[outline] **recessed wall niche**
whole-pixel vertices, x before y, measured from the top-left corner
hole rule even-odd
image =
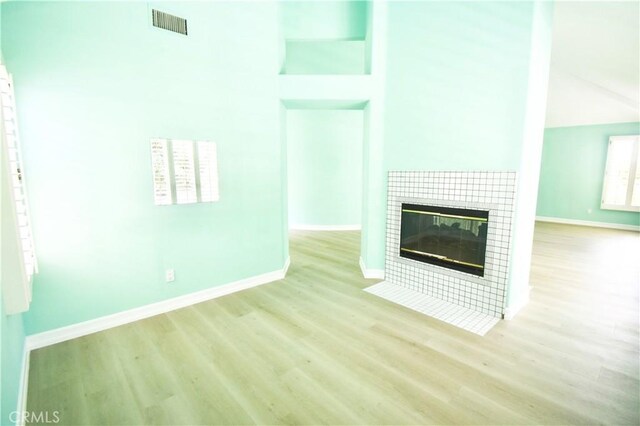
[[[360,75],[368,73],[367,64],[368,39],[369,1],[306,1],[304,2],[281,2],[281,16],[283,32],[282,49],[283,47],[281,74],[300,75]]]

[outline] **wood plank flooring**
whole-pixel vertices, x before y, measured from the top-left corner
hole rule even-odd
[[[35,351],[31,355],[28,401],[28,411],[59,411],[60,424],[235,424],[639,424],[639,351],[638,300],[640,239],[638,233],[550,224],[537,224],[531,279],[533,287],[530,304],[512,321],[501,321],[484,338],[446,324],[361,291],[376,281],[362,279],[358,266],[359,232],[297,232],[291,235],[292,265],[285,280]]]

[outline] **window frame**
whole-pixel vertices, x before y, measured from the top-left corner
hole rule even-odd
[[[32,286],[34,275],[38,273],[38,262],[34,246],[28,195],[24,175],[24,166],[19,135],[14,86],[12,76],[8,71],[4,64],[0,63],[0,144],[0,153],[2,180],[2,248],[2,295],[6,314],[15,314],[28,311],[32,296]]]
[[[638,150],[640,150],[640,135],[620,135],[616,136],[610,136],[607,145],[607,155],[603,177],[603,184],[601,198],[601,209],[634,212],[640,212],[640,206],[633,206],[632,204],[633,191],[636,177],[640,171],[638,161]],[[634,142],[633,153],[630,159],[629,178],[627,182],[627,189],[625,205],[607,204],[605,202],[605,195],[607,192],[608,183],[607,172],[610,166],[611,152],[612,143],[617,140],[624,140],[626,139],[630,139]]]
[[[150,139],[151,159],[151,164],[153,180],[154,204],[158,206],[167,205],[179,205],[205,203],[212,203],[220,201],[218,156],[217,143],[209,140],[175,139],[155,137]],[[186,173],[181,172],[185,163],[187,164]],[[185,182],[190,182],[193,184],[183,188]]]

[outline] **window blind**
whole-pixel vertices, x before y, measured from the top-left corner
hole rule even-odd
[[[170,175],[169,161],[168,142],[166,139],[151,139],[151,151],[153,180],[154,200],[156,205],[169,205],[173,203]]]
[[[640,161],[640,137],[636,135],[628,136],[612,136],[609,141],[604,179],[601,207],[607,209],[639,211],[640,209],[640,174],[638,168]]]
[[[194,151],[193,142],[189,140],[173,140],[172,145],[174,176],[176,195],[176,204],[197,203],[197,192],[195,172]]]
[[[24,173],[20,149],[16,114],[15,99],[12,80],[5,67],[0,64],[0,100],[7,147],[7,154],[9,166],[10,181],[17,219],[19,235],[27,280],[31,280],[32,275],[37,271],[37,262],[34,248],[28,202],[24,180]]]
[[[219,200],[218,178],[217,161],[217,151],[215,143],[206,141],[198,141],[197,143],[199,167],[200,189],[201,202],[213,202]]]
[[[152,138],[151,142],[151,157],[153,181],[154,201],[156,205],[184,204],[202,202],[214,202],[219,200],[217,153],[216,143],[208,141],[197,141],[178,139]]]

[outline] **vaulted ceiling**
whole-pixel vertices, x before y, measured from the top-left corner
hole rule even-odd
[[[553,41],[546,121],[546,127],[559,127],[624,122],[640,121],[640,3],[636,1],[626,2],[581,2],[556,2],[553,26]]]

